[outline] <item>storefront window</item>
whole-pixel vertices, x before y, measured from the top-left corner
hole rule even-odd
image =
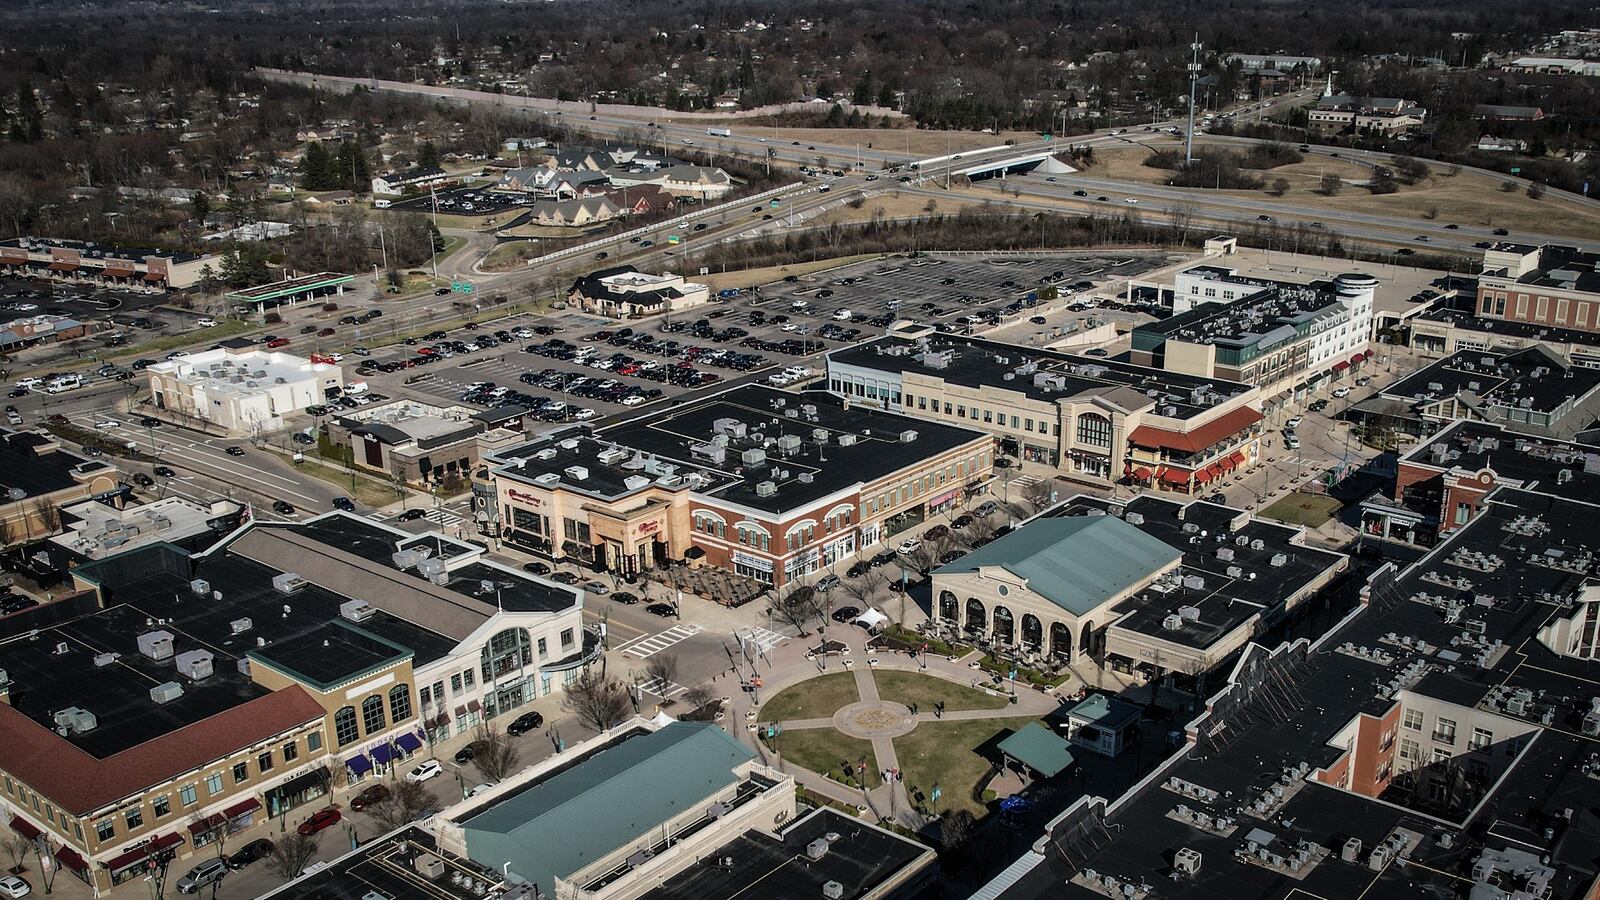
[[[385,729],[387,725],[385,715],[383,700],[382,696],[374,695],[363,701],[362,708],[363,727],[366,735],[370,736]]]

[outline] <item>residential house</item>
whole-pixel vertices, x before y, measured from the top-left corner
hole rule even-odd
[[[1540,107],[1516,106],[1489,104],[1479,104],[1474,107],[1473,118],[1481,120],[1516,122],[1531,122],[1545,119],[1545,113]]]
[[[449,185],[452,180],[444,170],[436,166],[424,166],[397,173],[390,173],[373,177],[371,181],[372,193],[396,196],[404,194],[408,188],[421,190]]]
[[[620,208],[604,196],[566,200],[541,200],[534,204],[530,211],[530,221],[538,225],[569,227],[580,227],[610,220],[621,214]]]

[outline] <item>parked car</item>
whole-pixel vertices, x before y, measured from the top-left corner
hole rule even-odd
[[[646,606],[646,611],[654,615],[665,618],[671,617],[675,615],[675,609],[671,604],[665,603],[654,603]]]
[[[239,870],[270,856],[275,846],[270,839],[260,838],[251,841],[227,857],[227,864],[230,869]]]
[[[1351,389],[1348,387],[1341,387],[1336,389],[1332,392],[1332,396],[1336,398],[1342,398],[1346,397],[1351,393]]]
[[[550,579],[566,585],[574,585],[580,580],[580,576],[570,572],[562,571],[553,574]]]
[[[591,580],[584,583],[583,588],[587,593],[599,596],[603,596],[609,593],[610,590],[608,586],[602,582],[597,580]]]
[[[1297,428],[1302,422],[1302,417],[1298,416],[1295,416],[1288,419],[1285,423],[1285,427],[1289,429]]]
[[[31,887],[27,881],[20,877],[12,875],[0,877],[0,895],[14,900],[27,896],[31,893]]]
[[[453,757],[453,761],[458,765],[464,765],[471,762],[475,757],[475,744],[469,743],[461,748]]]
[[[897,548],[897,553],[907,555],[916,552],[920,547],[922,542],[916,538],[911,538],[902,542]]]
[[[391,793],[388,787],[382,784],[372,784],[360,792],[351,800],[351,808],[356,811],[362,811],[388,798]]]
[[[467,792],[466,796],[469,798],[478,796],[495,787],[498,783],[491,781],[476,785]]]
[[[341,496],[333,498],[331,504],[333,507],[342,511],[350,512],[354,512],[354,504],[350,499]]]
[[[518,736],[541,728],[544,720],[542,714],[536,711],[522,714],[506,726],[506,733],[513,736]]]
[[[852,606],[844,606],[834,610],[831,615],[832,620],[841,623],[846,623],[851,621],[860,615],[860,610]]]
[[[829,574],[818,580],[814,586],[816,591],[827,591],[836,588],[840,585],[840,579],[837,575]]]
[[[193,894],[221,879],[226,875],[228,868],[226,861],[220,858],[211,858],[203,861],[193,867],[177,880],[177,890],[183,894]]]
[[[551,567],[546,563],[534,561],[524,564],[523,569],[528,572],[537,575],[548,575],[551,571]]]
[[[430,759],[423,762],[408,772],[405,777],[407,781],[414,783],[422,783],[442,774],[442,767],[438,761]]]
[[[341,812],[337,809],[329,807],[315,812],[297,827],[297,832],[303,836],[311,836],[339,822],[342,818]]]
[[[275,512],[281,515],[291,515],[295,512],[295,508],[286,501],[280,499],[273,502],[272,507]]]
[[[616,602],[625,605],[635,605],[640,602],[640,598],[636,595],[627,591],[617,591],[610,595],[611,599]]]

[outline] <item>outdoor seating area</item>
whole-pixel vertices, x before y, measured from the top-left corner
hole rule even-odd
[[[678,589],[730,608],[738,607],[750,602],[770,590],[768,586],[755,580],[723,569],[703,566],[699,567],[673,567],[659,572],[664,584],[673,589]]]

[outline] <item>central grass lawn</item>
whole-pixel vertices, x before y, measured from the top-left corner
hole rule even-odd
[[[1275,502],[1262,511],[1261,515],[1277,519],[1286,523],[1316,528],[1332,517],[1343,505],[1339,500],[1327,496],[1310,494],[1296,491]]]
[[[877,771],[876,759],[870,741],[849,737],[830,727],[787,731],[779,735],[770,745],[782,752],[784,761],[830,777],[841,783],[846,783],[841,768],[841,761],[856,766],[863,757],[866,761],[866,775],[869,788],[877,786],[881,780]],[[849,786],[859,786],[852,782]]]
[[[787,688],[768,699],[759,709],[759,721],[771,723],[792,720],[830,717],[839,708],[860,701],[852,672],[839,672],[818,677]]]
[[[979,817],[985,814],[984,804],[973,796],[974,789],[990,768],[990,761],[976,751],[981,747],[990,747],[1004,736],[1035,720],[1032,716],[959,722],[922,723],[909,734],[894,740],[896,754],[904,774],[906,787],[928,793],[936,782],[942,787],[942,796],[935,808],[940,811],[964,809]]]
[[[380,507],[397,502],[400,498],[391,484],[380,483],[366,476],[357,474],[352,489],[350,474],[333,467],[314,462],[308,457],[302,462],[294,466],[298,470],[343,489],[355,500],[369,506]]]
[[[873,673],[880,697],[909,706],[917,704],[920,712],[932,712],[935,702],[943,699],[948,710],[997,709],[1007,705],[1008,698],[990,695],[982,691],[935,676],[903,671],[878,671]]]

